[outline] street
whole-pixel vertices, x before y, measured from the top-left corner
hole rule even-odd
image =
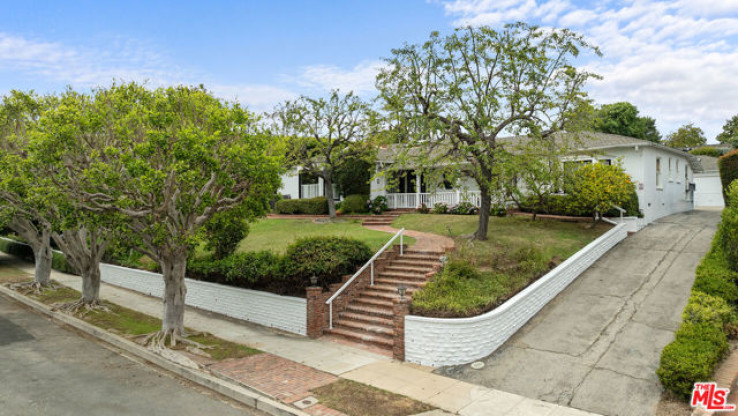
[[[162,415],[262,415],[263,413],[242,406],[141,363],[120,354],[60,326],[0,295],[0,416],[29,415]]]

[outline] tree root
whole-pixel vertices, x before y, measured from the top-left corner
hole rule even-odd
[[[156,353],[172,361],[188,367],[199,369],[201,365],[184,355],[173,351],[178,343],[190,352],[204,357],[211,358],[204,350],[214,348],[188,339],[180,331],[172,329],[166,329],[157,332],[138,336],[136,341],[152,350]]]
[[[85,315],[92,311],[112,312],[108,307],[104,305],[98,300],[91,302],[85,302],[83,298],[82,298],[74,302],[62,303],[53,304],[52,311],[60,311],[74,315],[78,314]]]
[[[35,281],[27,282],[14,283],[8,286],[12,290],[17,291],[24,295],[31,293],[37,294],[41,293],[42,289],[54,289],[56,288],[54,284],[50,282],[45,284]]]

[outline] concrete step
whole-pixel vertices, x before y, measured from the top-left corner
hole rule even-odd
[[[403,265],[391,265],[386,267],[383,271],[386,272],[392,272],[405,273],[418,274],[425,275],[433,269],[433,266],[429,264],[429,265],[425,267],[418,265],[409,266]]]
[[[346,328],[357,331],[362,331],[366,332],[371,335],[382,335],[393,336],[394,331],[392,326],[376,325],[372,325],[365,322],[348,319],[339,319],[334,322],[334,328]]]
[[[420,260],[406,259],[402,257],[398,257],[390,262],[390,266],[409,267],[418,267],[416,268],[432,267],[440,263],[437,259],[433,260]]]
[[[358,331],[350,328],[340,327],[333,327],[335,328],[324,331],[329,334],[339,336],[354,342],[385,348],[392,348],[393,344],[393,339],[389,336],[378,334],[370,334],[364,331]]]
[[[379,316],[360,313],[345,312],[341,312],[339,315],[339,319],[351,320],[353,321],[362,322],[367,325],[371,325],[389,327],[393,327],[393,320],[389,318],[383,316]]]

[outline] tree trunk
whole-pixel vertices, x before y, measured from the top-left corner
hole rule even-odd
[[[186,292],[185,275],[187,259],[186,254],[182,255],[175,255],[170,258],[163,258],[161,264],[165,286],[164,290],[162,331],[172,331],[172,332],[180,335],[184,334],[184,316]]]
[[[488,228],[491,206],[491,198],[490,193],[486,186],[480,186],[481,200],[480,206],[478,228],[474,234],[474,239],[479,240],[487,240]]]
[[[329,173],[324,173],[323,176],[324,181],[325,193],[327,199],[329,215],[331,219],[336,219],[336,214],[332,183],[332,175]]]
[[[99,302],[99,296],[101,279],[99,265],[96,263],[88,267],[88,268],[82,276],[82,300],[84,304],[91,305]]]
[[[45,231],[41,237],[40,245],[33,247],[35,260],[35,265],[34,282],[44,286],[50,284],[50,277],[52,265],[53,253],[50,244],[50,235]]]

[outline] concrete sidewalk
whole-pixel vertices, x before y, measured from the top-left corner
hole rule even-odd
[[[433,368],[394,361],[387,357],[325,340],[314,340],[273,330],[243,321],[238,321],[211,313],[188,308],[185,318],[186,326],[198,331],[206,331],[227,340],[243,344],[335,376],[359,382],[407,396],[413,399],[427,403],[446,411],[466,416],[479,415],[491,416],[498,415],[527,415],[574,416],[593,415],[589,413],[457,380],[432,373]],[[101,298],[158,318],[162,310],[161,300],[103,283],[101,290]],[[80,291],[82,281],[79,277],[53,271],[52,279]],[[22,263],[15,266],[27,272],[33,272],[33,265]]]

